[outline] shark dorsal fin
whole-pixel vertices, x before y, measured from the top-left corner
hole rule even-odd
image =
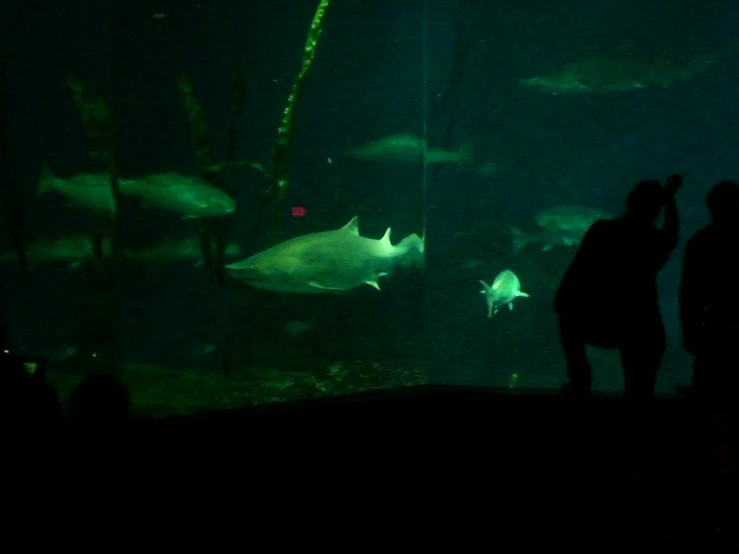
[[[358,220],[358,216],[354,216],[347,224],[340,228],[341,231],[346,231],[354,235],[359,235]]]
[[[386,243],[391,246],[391,229],[389,226],[381,239],[380,238],[381,242]]]

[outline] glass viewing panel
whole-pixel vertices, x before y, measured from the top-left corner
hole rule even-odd
[[[707,222],[703,202],[707,186],[736,172],[731,134],[737,87],[728,66],[736,47],[732,37],[737,13],[684,0],[656,5],[570,0],[566,3],[409,0],[394,2],[297,0],[218,1],[152,9],[124,2],[6,7],[10,30],[3,39],[3,112],[8,146],[3,203],[7,231],[0,237],[3,315],[9,353],[44,358],[47,377],[65,401],[86,375],[113,373],[130,389],[135,411],[162,416],[434,383],[554,390],[566,379],[552,302],[555,289],[587,227],[598,218],[620,214],[628,189],[639,180],[683,173],[688,184],[679,198],[684,238]],[[667,393],[689,377],[689,361],[681,349],[675,298],[681,253],[679,248],[659,278],[668,346],[657,389]],[[487,296],[480,292],[506,269],[518,278],[524,295],[488,317]],[[618,356],[612,351],[594,351],[595,389],[607,391],[622,389]],[[27,272],[17,260],[20,243],[27,257]]]

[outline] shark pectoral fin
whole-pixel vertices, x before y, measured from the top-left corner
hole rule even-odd
[[[516,296],[519,297],[529,298],[531,296],[525,292],[519,291]]]
[[[551,249],[552,247],[552,245],[546,244],[542,247],[541,251],[544,252],[545,252]]]
[[[381,290],[379,285],[377,281],[375,280],[366,280],[365,282],[366,284],[371,286],[377,290],[379,291]]]
[[[80,261],[76,261],[74,262],[69,264],[68,266],[68,270],[74,270],[79,268],[80,266],[81,268],[82,262]]]
[[[199,260],[194,264],[194,268],[198,268],[202,267],[205,263],[205,261],[203,260]]]
[[[312,281],[308,281],[308,285],[314,288],[322,289],[323,290],[330,291],[343,292],[343,290],[338,288],[332,287],[327,287],[318,282],[314,280]]]

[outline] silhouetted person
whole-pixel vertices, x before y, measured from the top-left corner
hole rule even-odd
[[[10,346],[5,325],[0,320],[0,425],[3,429],[0,433],[6,440],[11,436],[23,442],[29,441],[40,447],[51,446],[61,428],[61,408],[56,389],[44,381],[43,361],[30,359],[10,353]]]
[[[70,398],[70,410],[73,424],[78,431],[95,433],[102,437],[111,437],[127,429],[131,419],[130,398],[129,392],[126,386],[114,376],[105,374],[101,374],[86,377],[73,392]]]
[[[692,384],[693,390],[706,408],[713,428],[725,426],[736,442],[737,426],[737,397],[739,390],[739,277],[739,184],[732,181],[724,181],[714,186],[707,195],[706,204],[712,219],[711,223],[696,233],[686,245],[679,292],[680,317],[683,333],[683,343],[687,351],[695,357]]]
[[[577,397],[587,397],[591,391],[592,370],[586,355],[586,345],[619,349],[621,356],[627,399],[643,401],[653,398],[656,375],[666,347],[665,333],[658,301],[657,276],[676,246],[679,236],[679,222],[674,196],[683,181],[679,175],[671,175],[663,187],[658,181],[641,181],[628,193],[626,212],[618,218],[596,221],[587,232],[556,293],[554,308],[559,316],[560,337],[567,365],[568,384],[563,387]],[[654,223],[664,207],[664,224],[660,230]]]
[[[3,436],[10,434],[22,442],[30,441],[41,448],[51,447],[61,428],[61,408],[56,389],[44,381],[43,376],[33,375],[25,365],[29,361],[21,357],[0,353],[0,409],[2,413]]]

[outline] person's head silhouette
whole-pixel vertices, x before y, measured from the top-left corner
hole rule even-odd
[[[714,185],[708,193],[706,199],[706,205],[712,219],[713,223],[722,228],[726,228],[739,229],[739,185],[736,181],[726,180]]]
[[[631,217],[651,223],[658,217],[664,205],[666,193],[662,184],[657,181],[648,180],[639,182],[632,188],[627,197],[626,214]]]

